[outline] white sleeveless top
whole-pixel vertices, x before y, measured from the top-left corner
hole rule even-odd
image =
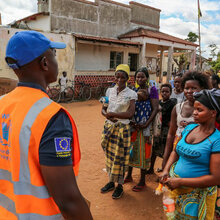
[[[180,137],[182,132],[187,125],[192,122],[194,122],[194,119],[192,115],[191,116],[187,118],[188,117],[184,117],[181,115],[183,104],[184,106],[184,102],[176,104],[177,121],[177,128],[178,126],[176,133],[176,135]]]

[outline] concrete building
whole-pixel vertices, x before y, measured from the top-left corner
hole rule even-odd
[[[67,57],[73,61],[61,65],[61,71],[65,68],[69,75],[68,77],[89,82],[89,83],[112,79],[114,72],[116,66],[121,63],[126,63],[130,65],[133,74],[136,69],[141,66],[147,66],[152,74],[150,79],[156,79],[156,71],[162,66],[162,62],[158,63],[157,58],[158,51],[161,51],[161,57],[163,57],[163,52],[168,50],[168,60],[167,71],[169,77],[172,69],[172,56],[174,49],[191,51],[191,57],[190,68],[194,68],[195,62],[195,51],[197,45],[189,42],[163,33],[159,31],[160,25],[160,10],[146,5],[131,1],[129,5],[116,2],[109,0],[97,0],[94,2],[83,0],[38,0],[38,13],[14,22],[10,27],[26,29],[32,29],[45,32],[46,35],[50,36],[58,34],[63,37],[66,36],[67,40],[71,38],[71,42],[68,50],[71,55]]]

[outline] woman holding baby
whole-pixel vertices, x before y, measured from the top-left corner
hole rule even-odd
[[[131,123],[133,130],[131,139],[132,143],[132,148],[130,154],[129,166],[129,170],[127,175],[123,183],[131,182],[133,181],[132,176],[132,171],[133,167],[140,168],[141,170],[141,176],[140,180],[138,184],[131,189],[136,192],[142,191],[145,187],[145,176],[146,170],[150,167],[150,163],[151,151],[152,146],[150,138],[151,134],[150,133],[150,128],[151,124],[155,117],[158,111],[158,105],[159,99],[157,90],[155,86],[149,88],[149,75],[148,71],[146,67],[142,67],[135,72],[136,89],[134,89],[138,95],[138,99],[135,103],[135,113],[134,118]]]

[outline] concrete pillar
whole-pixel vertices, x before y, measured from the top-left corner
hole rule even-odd
[[[128,51],[127,48],[124,52],[123,58],[123,62],[124,64],[128,64]]]
[[[172,70],[173,55],[173,46],[170,46],[168,50],[168,58],[167,73],[167,81],[168,83],[171,78]]]
[[[141,48],[141,50],[139,60],[139,67],[146,67],[146,43],[144,42]]]
[[[163,47],[161,47],[160,54],[160,67],[159,78],[159,82],[162,82],[163,74],[163,65],[164,51]]]
[[[73,55],[73,59],[72,62],[73,62],[71,66],[71,71],[70,69],[71,74],[70,79],[74,80],[75,79],[76,71],[77,73],[76,66],[76,53],[78,48],[77,47],[77,41],[75,37],[73,35],[72,39],[72,43],[70,49],[71,47],[71,51]]]
[[[196,57],[196,50],[192,50],[191,53],[191,60],[189,70],[194,70],[195,69]]]

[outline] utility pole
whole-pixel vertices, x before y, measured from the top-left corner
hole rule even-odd
[[[202,70],[202,64],[201,49],[201,41],[200,26],[200,17],[202,17],[202,14],[200,8],[199,0],[197,0],[198,2],[198,30],[199,44],[199,70]]]

